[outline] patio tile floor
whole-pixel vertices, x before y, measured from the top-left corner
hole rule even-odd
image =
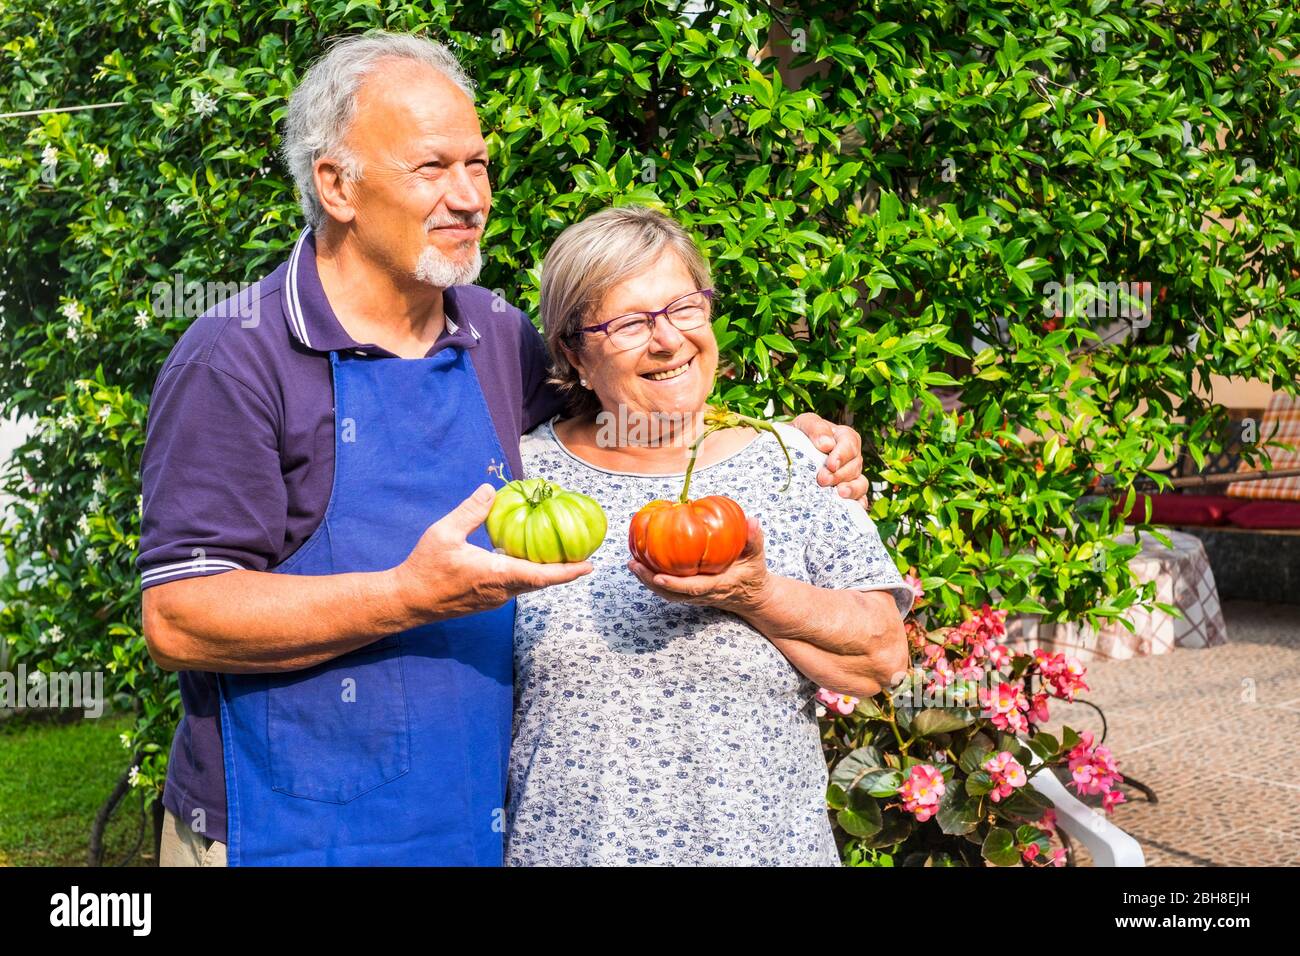
[[[1128,801],[1116,807],[1110,820],[1140,841],[1148,866],[1300,866],[1300,606],[1229,602],[1224,605],[1228,644],[1206,649],[1178,649],[1162,655],[1088,664],[1087,680],[1092,690],[1081,696],[1103,708],[1109,729],[1104,743],[1113,751],[1122,772],[1153,788],[1159,802],[1152,804],[1133,786],[1121,786]],[[1086,704],[1054,701],[1048,730],[1056,734],[1064,723],[1101,737],[1102,719]],[[1092,865],[1085,848],[1076,843],[1077,865]],[[1084,800],[1100,807],[1100,797]]]

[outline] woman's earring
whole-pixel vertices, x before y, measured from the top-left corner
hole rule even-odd
[[[580,379],[580,383],[582,387],[587,388],[588,384],[587,380],[584,379]]]

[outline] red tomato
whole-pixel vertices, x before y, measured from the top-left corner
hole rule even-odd
[[[739,504],[726,496],[712,495],[694,501],[674,502],[660,499],[649,502],[633,517],[629,531],[629,549],[636,559],[657,573],[679,576],[720,573],[732,564],[743,551],[748,536],[746,516]]]

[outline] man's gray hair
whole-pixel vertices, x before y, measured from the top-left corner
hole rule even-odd
[[[310,67],[289,99],[281,152],[299,193],[301,206],[308,223],[315,230],[322,225],[326,216],[315,187],[314,165],[324,155],[340,161],[347,177],[355,179],[362,175],[361,163],[342,144],[353,121],[358,91],[363,81],[381,60],[397,58],[426,64],[437,70],[474,100],[473,83],[452,52],[441,44],[417,34],[377,31],[339,39]]]

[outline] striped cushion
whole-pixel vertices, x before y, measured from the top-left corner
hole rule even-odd
[[[1274,395],[1260,423],[1258,439],[1261,444],[1271,440],[1285,442],[1300,448],[1300,399],[1279,394]],[[1237,498],[1287,500],[1300,501],[1300,476],[1237,482],[1227,485],[1226,494]],[[1264,452],[1269,456],[1274,470],[1300,468],[1300,451],[1287,451],[1276,448],[1265,448]],[[1243,461],[1238,465],[1238,471],[1252,471],[1259,470]]]

